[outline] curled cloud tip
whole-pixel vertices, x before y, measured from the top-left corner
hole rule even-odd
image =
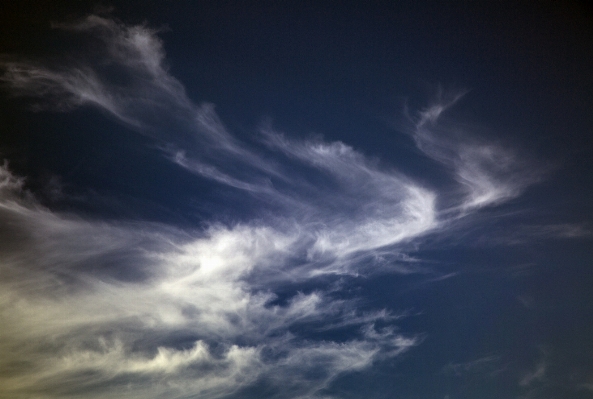
[[[441,87],[439,85],[436,101],[430,106],[424,109],[419,112],[419,118],[416,124],[417,130],[428,124],[435,124],[443,112],[445,111],[454,105],[464,96],[468,93],[468,90],[454,91],[455,90],[446,91]]]
[[[524,156],[520,159],[515,150],[507,146],[489,142],[474,132],[469,132],[451,122],[443,123],[439,121],[440,115],[455,104],[465,93],[458,93],[447,96],[441,95],[440,100],[430,107],[420,113],[420,119],[416,124],[413,136],[418,148],[426,155],[450,169],[465,195],[458,207],[462,215],[477,209],[502,203],[519,196],[527,187],[540,180],[542,172],[537,166],[529,163]]]

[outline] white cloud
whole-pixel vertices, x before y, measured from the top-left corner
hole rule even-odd
[[[307,182],[307,176],[297,174],[258,155],[236,140],[228,133],[211,105],[196,106],[187,98],[183,86],[166,71],[162,44],[153,30],[144,26],[125,26],[101,17],[90,16],[78,23],[55,27],[87,34],[98,39],[104,48],[100,51],[101,63],[96,63],[91,55],[80,58],[79,65],[51,69],[23,61],[6,63],[3,81],[10,86],[15,94],[59,99],[56,103],[72,107],[85,104],[98,106],[143,133],[159,139],[171,159],[179,165],[199,175],[246,192],[276,206],[281,205],[286,213],[281,218],[295,220],[316,243],[308,250],[311,257],[345,258],[351,254],[400,243],[430,231],[436,225],[435,194],[392,171],[381,170],[344,143],[304,142],[290,141],[275,133],[264,134],[269,147],[288,155],[299,163],[313,167],[336,188]],[[101,65],[117,67],[126,77],[125,83],[115,82]],[[266,158],[279,157],[273,153]],[[341,272],[348,271],[340,265]]]
[[[282,305],[274,303],[274,285],[261,286],[249,278],[258,271],[282,276],[299,246],[309,243],[293,231],[281,232],[270,227],[239,225],[231,229],[216,225],[195,235],[150,223],[123,223],[92,221],[53,212],[43,207],[23,191],[21,182],[4,167],[0,171],[2,178],[0,204],[3,236],[9,228],[19,230],[10,246],[0,251],[0,312],[3,328],[0,335],[0,382],[10,395],[38,395],[43,398],[77,395],[77,389],[84,389],[88,396],[111,397],[121,390],[123,380],[131,397],[183,397],[190,394],[206,397],[221,397],[262,378],[282,390],[283,382],[276,379],[278,375],[291,376],[293,394],[313,394],[342,373],[365,368],[384,356],[394,356],[418,343],[415,339],[386,331],[376,332],[372,326],[376,321],[391,322],[396,319],[385,311],[358,314],[353,300],[334,300],[329,291],[301,292]],[[315,325],[318,332],[347,327],[354,327],[344,341],[304,338],[290,330],[296,326]],[[128,274],[140,273],[137,278],[119,278],[126,268]],[[308,278],[306,274],[293,275],[283,284],[294,283],[293,277]],[[106,267],[109,262],[117,264],[117,270]]]
[[[367,251],[403,242],[426,233],[438,225],[435,204],[435,194],[419,186],[396,172],[384,171],[348,146],[340,142],[326,143],[319,141],[300,142],[287,139],[282,135],[268,130],[264,132],[266,142],[269,147],[279,150],[290,157],[313,167],[327,179],[332,188],[318,187],[305,187],[303,191],[311,203],[305,205],[307,215],[316,221],[314,231],[315,242],[309,253],[310,258],[329,253],[336,257],[343,258],[359,251]]]
[[[337,274],[364,275],[376,270],[409,273],[418,269],[393,266],[392,259],[408,264],[418,263],[404,254],[404,247],[430,233],[442,231],[451,217],[437,211],[437,193],[340,142],[290,139],[269,129],[263,131],[259,148],[250,148],[231,136],[210,104],[196,106],[187,96],[181,83],[167,72],[163,47],[154,30],[143,26],[127,26],[92,15],[78,23],[55,27],[89,35],[100,43],[95,54],[83,54],[75,65],[49,67],[28,61],[3,62],[2,80],[15,94],[41,98],[61,110],[88,104],[97,107],[144,135],[155,138],[169,159],[190,172],[236,189],[257,200],[261,208],[257,221],[190,231],[157,224],[90,220],[45,209],[23,189],[23,182],[0,166],[0,239],[0,323],[0,382],[13,397],[120,397],[124,391],[126,397],[222,397],[258,381],[269,383],[292,397],[312,397],[342,373],[361,370],[421,343],[420,337],[398,334],[391,324],[398,318],[387,310],[358,312],[356,298],[336,299],[330,287],[297,291],[305,283],[316,282],[319,275]],[[472,140],[440,125],[441,114],[461,96],[453,95],[422,112],[413,136],[422,152],[449,167],[464,189],[459,215],[518,196],[535,178],[514,152],[501,145]],[[278,287],[294,287],[291,294],[279,301]],[[113,67],[126,78],[118,81],[108,71]],[[339,340],[327,333],[342,329]]]
[[[527,161],[523,153],[520,157],[515,150],[502,144],[490,142],[479,136],[479,132],[467,132],[465,127],[441,121],[443,113],[454,105],[465,93],[454,92],[447,95],[441,94],[435,103],[421,112],[412,135],[419,149],[428,156],[450,168],[454,173],[455,179],[464,187],[465,197],[460,205],[461,211],[466,212],[487,206],[496,205],[519,196],[526,188],[542,178],[543,169]]]

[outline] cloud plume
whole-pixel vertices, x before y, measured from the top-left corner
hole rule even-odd
[[[158,225],[94,222],[52,212],[24,195],[19,180],[2,167],[2,234],[17,237],[2,250],[2,292],[0,302],[4,327],[1,334],[3,388],[15,395],[37,394],[41,397],[55,397],[84,388],[87,395],[109,395],[121,388],[118,382],[124,380],[132,384],[130,396],[144,396],[148,385],[154,385],[157,393],[179,398],[190,393],[208,397],[224,396],[255,380],[282,373],[295,376],[293,390],[313,393],[341,373],[365,368],[389,350],[394,355],[415,345],[416,338],[374,329],[374,322],[391,320],[386,312],[361,315],[351,314],[352,300],[333,299],[330,292],[316,291],[297,294],[284,304],[274,304],[273,284],[260,288],[248,279],[257,269],[279,274],[300,241],[298,236],[286,234],[267,227],[237,226],[232,229],[214,227],[195,236]],[[296,326],[326,324],[326,329],[339,328],[342,315],[349,312],[349,325],[359,326],[346,341],[336,342],[326,339],[302,339],[291,330]],[[316,377],[307,377],[307,369],[313,364],[320,370]],[[118,269],[108,267],[114,261]]]
[[[187,229],[140,221],[102,221],[44,208],[6,164],[0,168],[0,374],[0,383],[12,398],[100,397],[179,398],[245,397],[248,388],[265,384],[271,397],[314,398],[342,374],[367,369],[375,363],[398,356],[423,341],[420,332],[402,333],[394,325],[399,318],[392,309],[360,310],[357,295],[336,296],[331,286],[342,276],[353,279],[377,272],[425,273],[405,251],[429,235],[445,233],[444,225],[476,210],[515,198],[538,178],[513,150],[459,133],[441,123],[442,116],[462,95],[441,99],[420,113],[412,136],[422,153],[447,167],[459,185],[456,210],[443,213],[438,207],[439,193],[341,142],[292,138],[269,127],[260,130],[250,146],[240,141],[228,131],[210,104],[197,105],[188,97],[182,84],[167,71],[163,44],[154,30],[144,26],[130,26],[102,17],[90,16],[74,24],[55,24],[55,28],[86,36],[99,46],[75,62],[49,66],[40,61],[16,59],[2,62],[2,83],[15,95],[36,98],[38,108],[68,111],[84,105],[99,109],[140,134],[152,138],[167,159],[187,171],[253,199],[257,206],[255,219],[226,227],[212,222],[203,228]]]

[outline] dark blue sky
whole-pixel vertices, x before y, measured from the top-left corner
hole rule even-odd
[[[3,5],[0,28],[0,156],[6,161],[0,169],[0,324],[7,327],[0,334],[0,396],[52,398],[462,398],[587,398],[593,396],[593,259],[592,232],[593,26],[591,9],[578,2],[507,3],[493,2],[343,4],[335,2],[115,2],[109,3],[32,1]]]

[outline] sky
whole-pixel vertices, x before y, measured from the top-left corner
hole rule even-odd
[[[536,6],[518,2],[290,2],[176,1],[49,2],[44,0],[3,3],[0,18],[0,399],[125,398],[157,399],[222,398],[332,399],[593,398],[593,147],[593,22],[591,9],[578,2],[541,2]]]

